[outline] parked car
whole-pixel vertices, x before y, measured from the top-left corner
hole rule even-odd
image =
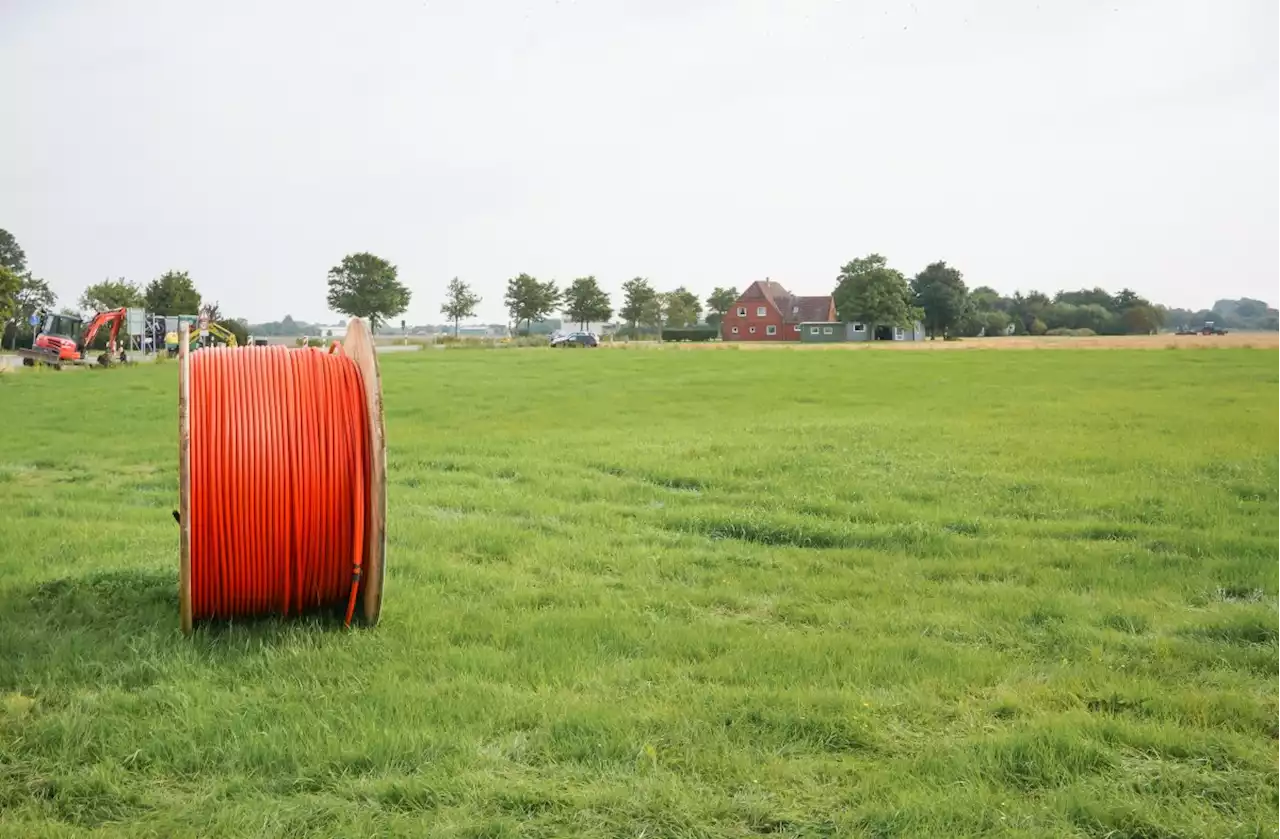
[[[550,342],[550,346],[555,347],[597,347],[599,343],[598,338],[593,332],[572,332],[553,336]]]

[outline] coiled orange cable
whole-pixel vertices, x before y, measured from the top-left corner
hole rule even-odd
[[[192,618],[223,619],[278,613],[287,616],[346,603],[345,622],[351,625],[365,551],[369,496],[369,427],[362,380],[358,367],[335,342],[328,351],[279,347],[207,348],[190,355],[190,555]]]

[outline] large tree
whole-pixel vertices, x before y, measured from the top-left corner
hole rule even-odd
[[[80,308],[87,311],[101,312],[126,307],[140,307],[144,305],[145,299],[143,291],[138,284],[129,282],[122,278],[113,281],[108,279],[87,287],[81,295],[78,301]]]
[[[447,286],[445,301],[440,310],[454,325],[456,338],[459,333],[459,328],[461,319],[475,316],[477,307],[481,301],[480,297],[473,293],[469,284],[460,280],[458,277],[454,277]]]
[[[700,314],[702,305],[697,296],[686,288],[682,286],[674,290],[661,295],[662,306],[665,317],[665,325],[671,327],[687,327],[696,325]]]
[[[397,267],[386,260],[367,252],[345,255],[342,262],[328,271],[328,289],[327,302],[330,309],[352,317],[360,317],[368,320],[371,330],[376,332],[378,325],[404,312],[411,298],[411,291],[397,279]]]
[[[197,314],[200,308],[201,298],[187,272],[168,271],[148,284],[144,293],[144,300],[147,310],[153,314],[171,316]]]
[[[16,304],[12,319],[13,324],[10,341],[11,348],[16,348],[19,334],[32,316],[51,310],[56,302],[56,296],[44,280],[34,278],[29,274],[21,279],[21,284],[16,296]]]
[[[916,306],[923,310],[926,333],[932,338],[947,335],[947,331],[957,323],[965,311],[967,300],[967,289],[960,271],[947,265],[943,260],[929,265],[912,279],[910,284]]]
[[[585,329],[588,323],[608,321],[612,316],[613,312],[608,294],[601,288],[593,275],[576,279],[565,291],[563,297],[563,313],[569,321],[578,323],[580,329]]]
[[[0,265],[0,323],[8,323],[18,312],[18,296],[23,284],[23,280],[17,272],[4,265]]]
[[[18,276],[23,276],[27,272],[26,255],[14,236],[8,231],[0,228],[0,267],[6,268]]]
[[[504,301],[512,319],[518,325],[523,320],[526,324],[526,331],[531,331],[533,320],[540,320],[555,310],[560,300],[560,292],[554,280],[542,282],[524,272],[508,280]]]
[[[719,327],[729,310],[738,299],[738,291],[731,287],[716,287],[706,300],[707,308],[706,320],[708,324]]]
[[[623,304],[619,312],[619,316],[628,323],[633,333],[638,324],[646,324],[645,316],[646,312],[652,313],[653,304],[657,301],[657,292],[646,278],[636,277],[623,283]],[[660,312],[657,320],[660,326],[661,317]]]
[[[833,296],[838,316],[844,322],[865,323],[873,329],[877,326],[909,326],[919,313],[914,305],[911,289],[902,273],[888,267],[886,258],[878,254],[871,254],[866,257],[852,260],[841,269]]]

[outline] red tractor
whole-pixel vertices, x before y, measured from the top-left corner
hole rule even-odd
[[[128,361],[124,352],[120,351],[117,359],[117,335],[126,315],[126,308],[98,313],[86,327],[81,319],[73,315],[47,313],[44,322],[32,348],[23,348],[18,350],[25,366],[45,364],[59,369],[65,363],[83,363],[85,354],[102,327],[110,324],[108,349],[97,358],[98,365],[108,366],[115,360],[122,362]]]

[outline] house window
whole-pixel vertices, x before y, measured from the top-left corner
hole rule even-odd
[[[856,333],[861,333],[866,331],[866,325],[862,323],[853,323],[853,331]]]
[[[776,335],[777,330],[775,325],[768,325],[766,328],[766,335]]]
[[[737,315],[740,317],[746,317],[746,307],[739,307],[737,310]]]
[[[732,334],[738,334],[739,332],[739,328],[735,326],[736,327],[732,327]]]
[[[800,325],[797,324],[793,326],[793,331],[798,333],[802,330],[801,329]]]
[[[759,306],[756,310],[756,315],[759,317],[765,317],[767,313],[767,309],[763,306]]]
[[[816,326],[812,326],[810,329],[810,334],[815,335],[819,334],[820,328]]]
[[[797,314],[799,311],[799,307],[797,306],[793,306],[792,313],[793,314]]]
[[[895,339],[900,341],[905,339],[905,329],[901,327],[895,327]]]
[[[749,332],[752,334],[756,334],[756,327],[753,326],[749,328]]]
[[[833,327],[823,327],[823,335],[829,335],[833,334]]]

